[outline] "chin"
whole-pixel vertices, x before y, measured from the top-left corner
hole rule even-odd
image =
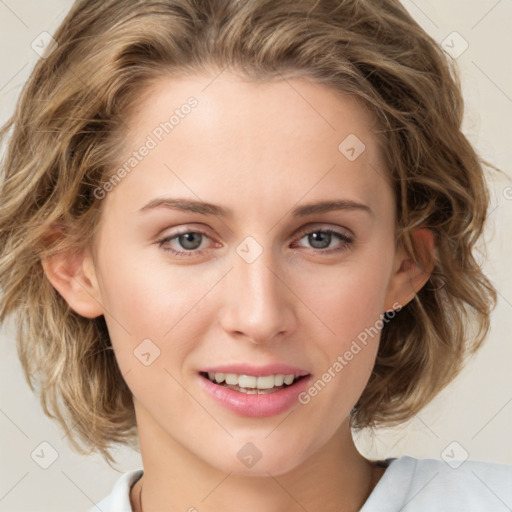
[[[250,443],[246,443],[242,449],[238,450],[234,458],[226,458],[225,453],[219,453],[217,458],[210,461],[212,465],[223,472],[241,476],[266,477],[270,475],[277,476],[290,472],[304,462],[304,457],[300,454],[292,447],[287,451],[277,448],[272,452],[268,447],[267,449],[271,454],[265,455],[265,450],[259,451]]]

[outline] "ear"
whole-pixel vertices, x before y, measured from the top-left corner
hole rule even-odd
[[[94,318],[103,315],[103,309],[100,298],[100,292],[96,276],[93,260],[89,248],[80,253],[74,250],[60,252],[44,258],[41,261],[45,275],[53,286],[75,312],[87,318]]]
[[[385,310],[389,311],[397,309],[397,304],[403,307],[414,298],[415,294],[425,285],[432,273],[435,259],[435,243],[434,234],[431,230],[424,228],[420,228],[413,232],[411,235],[416,252],[420,261],[417,264],[412,257],[406,251],[402,245],[396,253],[393,272],[388,287],[385,304]]]

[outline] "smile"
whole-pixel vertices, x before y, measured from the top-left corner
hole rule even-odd
[[[298,397],[307,387],[312,378],[311,374],[299,371],[295,373],[288,373],[292,368],[286,367],[287,373],[270,373],[269,369],[264,370],[267,375],[251,375],[250,372],[244,373],[237,373],[214,371],[200,371],[198,375],[200,384],[206,397],[218,405],[240,416],[251,417],[266,417],[283,413],[293,406],[298,404]],[[274,371],[280,372],[278,367]],[[262,373],[261,370],[254,373]]]
[[[293,374],[281,374],[262,376],[255,376],[242,374],[226,373],[203,372],[201,375],[207,378],[212,382],[223,387],[246,394],[264,394],[275,393],[292,385],[305,376],[296,376]]]

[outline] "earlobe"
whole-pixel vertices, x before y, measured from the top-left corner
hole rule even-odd
[[[82,316],[89,318],[95,318],[103,314],[103,308],[100,299],[99,289],[90,252],[86,251],[80,253],[69,251],[56,253],[41,260],[42,266],[45,274],[52,285],[66,301],[73,310]]]
[[[412,257],[402,248],[397,252],[397,256],[395,262],[394,272],[389,283],[385,304],[385,310],[390,311],[397,308],[397,304],[403,307],[414,298],[415,294],[418,293],[427,282],[431,275],[434,267],[435,257],[435,241],[434,234],[431,230],[424,228],[420,228],[411,234],[412,239],[419,262],[417,264]]]

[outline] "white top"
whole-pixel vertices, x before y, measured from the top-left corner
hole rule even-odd
[[[447,462],[430,459],[416,459],[406,455],[396,459],[392,459],[388,467],[364,505],[359,512],[510,512],[512,508],[512,466],[467,460],[463,462],[450,461],[450,466]],[[129,496],[130,487],[143,475],[143,470],[137,469],[123,474],[117,481],[110,494],[89,510],[89,512],[132,512]]]

